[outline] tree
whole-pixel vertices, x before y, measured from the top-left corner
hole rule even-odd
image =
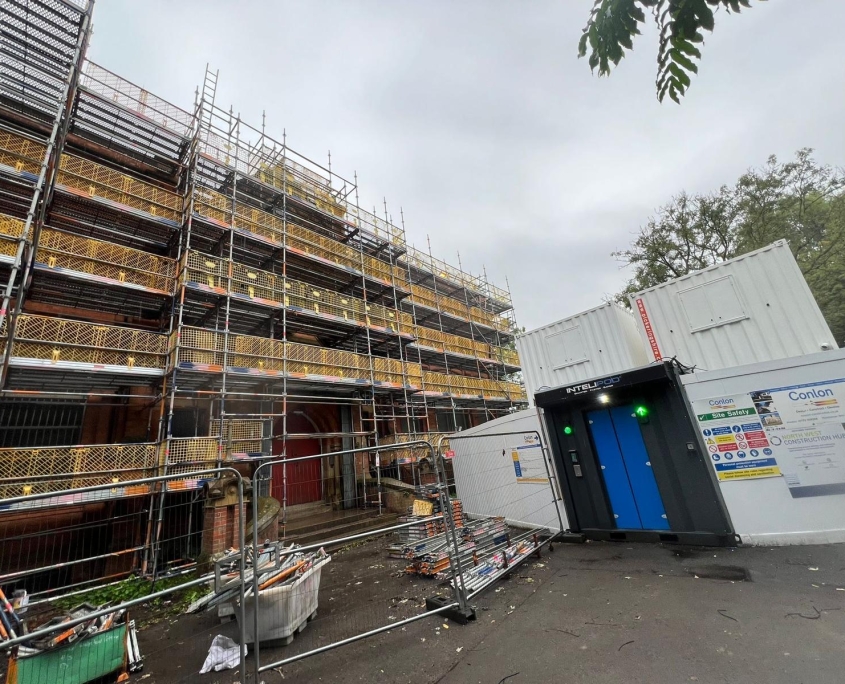
[[[837,341],[845,344],[845,171],[819,165],[814,159],[812,150],[805,148],[797,152],[793,161],[781,163],[773,155],[762,168],[746,171],[732,187],[724,186],[714,193],[691,195],[682,192],[650,217],[628,249],[613,254],[626,264],[633,267],[633,274],[619,299],[627,301],[624,296],[767,245],[782,238],[787,241]]]
[[[780,239],[786,239],[837,341],[845,344],[845,172],[816,164],[811,149],[805,148],[796,152],[795,161],[782,164],[772,155],[762,169],[749,171],[739,179],[736,188],[740,212],[736,231],[737,255],[758,248]]]
[[[735,226],[737,207],[732,190],[724,186],[715,194],[690,196],[684,192],[672,198],[670,203],[660,208],[655,216],[650,217],[630,249],[612,253],[628,265],[634,266],[634,275],[627,285],[625,293],[632,293],[706,267],[729,258],[735,251]]]
[[[607,76],[624,56],[624,51],[633,49],[633,37],[640,34],[639,26],[646,21],[645,9],[651,11],[657,24],[659,35],[656,87],[658,100],[662,102],[667,93],[678,104],[691,83],[690,75],[699,72],[697,63],[701,58],[701,51],[697,46],[704,42],[703,29],[712,33],[715,23],[715,11],[722,9],[729,13],[739,13],[742,7],[750,8],[750,0],[595,0],[578,47],[579,58],[585,56],[589,46],[590,54],[588,60],[591,70],[598,68],[600,76]]]

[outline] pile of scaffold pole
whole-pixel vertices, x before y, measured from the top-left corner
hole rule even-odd
[[[460,585],[470,596],[478,593],[509,573],[533,554],[538,554],[541,546],[541,538],[548,537],[548,530],[542,527],[522,532],[518,535],[510,536],[503,547],[497,547],[483,554],[477,553],[473,554],[468,564],[462,566],[462,581]],[[454,587],[455,579],[450,573],[449,577]]]
[[[411,562],[406,568],[406,573],[427,576],[441,576],[451,569],[452,560],[457,557],[463,563],[471,563],[474,554],[486,553],[507,545],[508,529],[502,517],[469,520],[465,519],[463,527],[456,530],[458,545],[456,556],[453,539],[445,532],[406,545],[402,551],[402,557]]]

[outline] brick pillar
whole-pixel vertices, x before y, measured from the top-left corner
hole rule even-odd
[[[213,555],[221,553],[231,548],[239,548],[239,534],[240,512],[238,504],[228,504],[224,501],[209,501],[204,509],[204,518],[202,538],[202,553],[209,555]]]
[[[205,489],[206,496],[205,500],[201,548],[203,553],[210,556],[221,553],[229,549],[239,547],[239,529],[242,512],[239,504],[236,477],[230,476],[206,484]],[[252,490],[248,480],[244,480],[244,506],[250,505]]]

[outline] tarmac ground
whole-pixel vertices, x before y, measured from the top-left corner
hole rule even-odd
[[[198,675],[214,634],[238,637],[235,622],[221,624],[216,615],[183,616],[164,621],[140,632],[145,671],[130,678],[143,684],[265,682],[362,682],[452,684],[531,684],[543,682],[607,684],[642,682],[837,684],[845,681],[845,546],[705,548],[655,544],[587,543],[556,544],[539,559],[531,558],[507,578],[474,600],[478,619],[465,626],[432,616],[253,677],[234,670]],[[261,648],[261,663],[272,662],[424,612],[424,597],[449,590],[435,581],[401,574],[403,562],[386,558],[387,539],[376,539],[336,553],[324,572],[320,589],[318,617],[287,647]]]

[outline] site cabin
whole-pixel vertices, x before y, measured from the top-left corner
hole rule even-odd
[[[845,540],[842,523],[845,518],[845,367],[839,350],[786,242],[782,241],[630,296],[643,351],[653,363],[585,377],[600,349],[617,348],[630,319],[619,313],[590,318],[584,335],[576,317],[528,333],[517,340],[526,358],[526,373],[549,378],[549,372],[570,374],[567,382],[535,391],[533,399],[542,415],[560,477],[570,529],[592,539],[675,542],[707,545],[824,543]],[[589,333],[593,328],[606,331],[598,337]]]

